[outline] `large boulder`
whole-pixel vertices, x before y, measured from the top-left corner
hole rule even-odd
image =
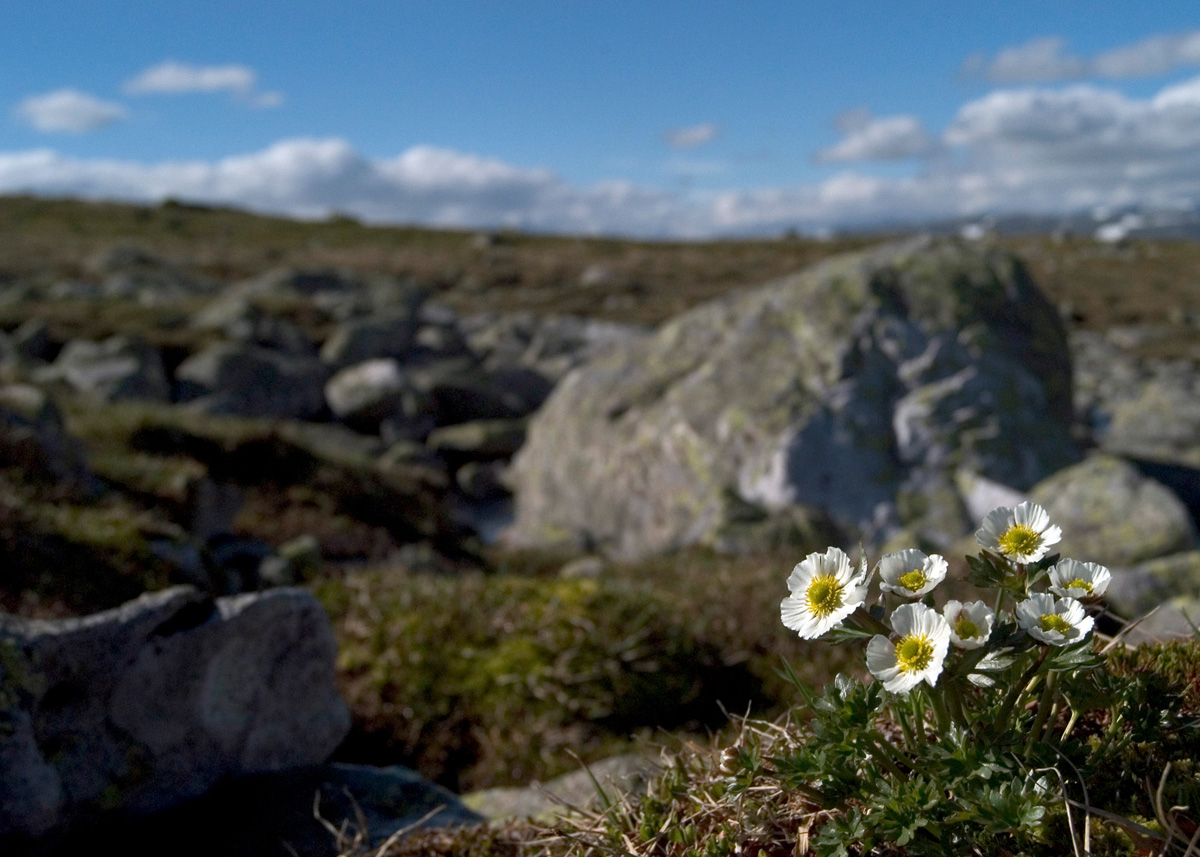
[[[634,557],[710,540],[724,525],[729,495],[773,513],[798,504],[824,509],[853,535],[878,542],[904,524],[895,497],[906,487],[963,470],[1021,491],[1079,458],[1069,434],[1072,412],[1070,364],[1062,322],[1017,259],[1005,251],[949,239],[920,239],[826,261],[813,269],[698,307],[664,325],[655,335],[607,352],[566,376],[531,422],[528,441],[514,461],[512,476],[517,498],[516,519],[506,538],[517,545],[565,541],[593,545],[617,556]]]
[[[1197,533],[1188,509],[1178,497],[1162,484],[1145,476],[1132,464],[1120,458],[1104,454],[1092,456],[1051,476],[1034,487],[1029,498],[1047,509],[1053,522],[1062,528],[1064,537],[1054,549],[1064,555],[1113,567],[1130,566],[1152,558],[1189,550],[1196,546]]]
[[[349,713],[333,685],[336,645],[327,616],[313,596],[299,589],[215,599],[183,587],[146,595],[117,609],[80,619],[38,622],[0,614],[0,811],[0,843],[25,841],[106,817],[136,817],[168,808],[203,794],[219,782],[242,775],[276,771],[323,762],[349,731]]]

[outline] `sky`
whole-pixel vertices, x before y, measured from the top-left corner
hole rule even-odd
[[[0,5],[0,192],[153,202],[169,198],[310,218],[349,214],[366,222],[656,237],[772,235],[1006,213],[1113,212],[1128,208],[1191,209],[1200,204],[1200,4],[1192,2],[1008,2],[740,0],[294,0],[271,2],[212,0],[4,0]]]

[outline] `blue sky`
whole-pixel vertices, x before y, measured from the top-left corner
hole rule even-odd
[[[950,2],[579,2],[428,0],[109,2],[6,0],[0,7],[0,191],[155,201],[169,196],[309,217],[344,211],[372,221],[658,236],[773,234],[790,227],[810,231],[905,218],[1196,205],[1200,200],[1200,8],[1193,3]]]

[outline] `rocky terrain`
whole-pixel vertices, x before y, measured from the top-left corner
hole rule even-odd
[[[684,246],[367,229],[352,223],[295,224],[189,207],[106,208],[102,219],[65,203],[7,200],[0,269],[0,606],[0,841],[22,848],[64,847],[135,817],[145,831],[255,801],[258,826],[239,816],[245,854],[285,838],[304,853],[332,853],[332,838],[311,818],[310,797],[319,790],[342,819],[355,813],[338,795],[349,788],[377,839],[411,823],[478,819],[448,791],[492,787],[467,802],[489,815],[545,806],[511,787],[550,776],[620,750],[637,730],[719,728],[717,704],[781,705],[768,675],[792,641],[772,642],[783,578],[796,556],[831,543],[880,551],[913,545],[960,560],[986,511],[1031,497],[1069,533],[1062,549],[1113,568],[1112,609],[1128,618],[1160,606],[1140,634],[1180,632],[1200,609],[1200,313],[1200,251],[1190,245],[936,238]],[[741,614],[720,615],[712,586],[751,589]]]

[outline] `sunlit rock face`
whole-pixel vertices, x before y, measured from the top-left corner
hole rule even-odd
[[[513,463],[511,478],[517,495],[516,519],[506,538],[517,545],[571,542],[629,559],[693,544],[720,544],[726,527],[756,515],[766,521],[805,506],[826,512],[850,538],[879,542],[903,528],[918,533],[930,517],[946,530],[947,510],[896,498],[926,493],[925,485],[954,485],[954,473],[971,473],[1021,491],[1079,457],[1070,439],[1071,371],[1064,331],[1057,315],[1016,258],[1003,250],[953,239],[920,239],[835,258],[780,280],[700,306],[663,325],[656,334],[595,359],[566,376],[531,423],[528,441]],[[938,500],[962,518],[960,497]]]

